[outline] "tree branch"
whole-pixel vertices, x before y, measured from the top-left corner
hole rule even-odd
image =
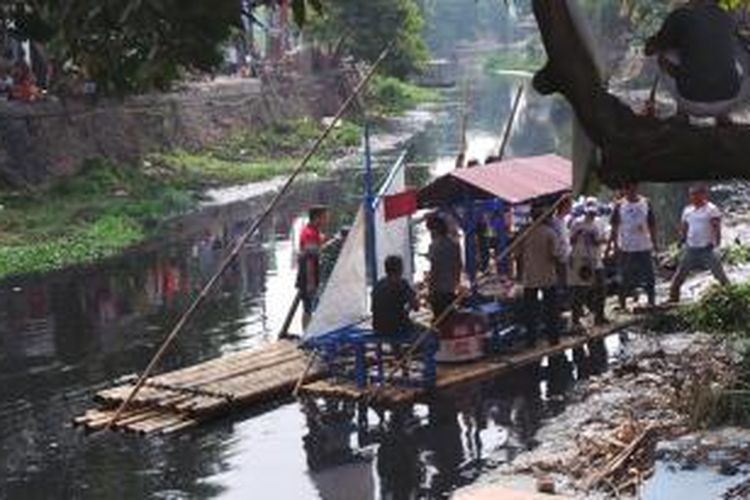
[[[543,94],[560,93],[568,100],[586,133],[601,150],[603,161],[597,173],[603,182],[611,186],[626,180],[664,182],[750,178],[750,127],[745,125],[719,127],[693,126],[672,118],[664,120],[637,115],[625,104],[608,92],[598,74],[596,64],[587,46],[584,35],[576,24],[568,3],[577,0],[533,0],[534,11],[548,56],[548,61],[544,68],[534,76],[534,87]]]

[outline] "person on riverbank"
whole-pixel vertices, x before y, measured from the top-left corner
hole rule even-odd
[[[690,115],[701,117],[715,117],[720,123],[729,123],[728,115],[732,110],[745,101],[750,93],[750,81],[744,73],[748,67],[748,55],[739,42],[737,24],[732,15],[715,0],[691,0],[688,4],[680,7],[671,12],[656,35],[649,39],[646,45],[645,55],[657,55],[660,66],[666,77],[667,85],[674,95],[678,105],[678,114],[685,118]]]
[[[371,310],[373,318],[373,328],[378,335],[406,335],[414,329],[409,317],[409,311],[418,311],[420,305],[415,291],[403,277],[403,259],[399,256],[393,255],[387,257],[384,264],[386,276],[380,279],[373,288],[371,304]]]
[[[298,270],[296,286],[303,305],[303,326],[307,326],[316,305],[320,283],[320,255],[325,238],[322,232],[327,223],[328,211],[326,207],[320,206],[311,207],[308,214],[308,222],[300,233],[299,242]]]
[[[560,236],[553,216],[546,219],[543,223],[532,230],[520,246],[520,261],[521,281],[524,289],[523,302],[523,322],[527,331],[527,344],[529,348],[535,346],[538,333],[538,327],[540,316],[544,323],[546,336],[553,345],[559,342],[560,317],[559,302],[559,272],[563,246],[559,240]],[[543,206],[537,206],[532,209],[532,218],[536,220],[544,214],[545,210]]]
[[[626,306],[626,298],[633,293],[638,286],[643,286],[647,294],[649,306],[655,306],[655,273],[653,259],[656,237],[656,222],[650,201],[638,193],[638,184],[632,182],[624,185],[623,196],[615,204],[611,220],[611,242],[618,256],[618,263],[621,282],[619,294],[619,304],[623,310]]]
[[[680,302],[680,290],[686,279],[692,271],[708,269],[719,282],[725,286],[729,284],[729,280],[720,261],[717,251],[721,243],[721,226],[722,214],[716,205],[709,201],[709,191],[706,185],[700,184],[690,188],[690,203],[684,210],[682,216],[682,241],[684,245],[683,254],[671,284],[670,293],[670,302]]]
[[[599,211],[598,201],[594,198],[590,198],[585,201],[583,217],[576,220],[572,223],[570,241],[572,249],[568,275],[572,294],[572,320],[574,328],[582,326],[580,322],[586,306],[594,315],[596,325],[606,323],[604,312],[604,269],[602,255],[603,246],[606,242],[606,236],[602,230],[597,218]]]
[[[463,265],[461,257],[461,248],[458,242],[450,237],[448,224],[443,218],[437,215],[432,215],[426,223],[431,235],[431,242],[428,253],[430,267],[428,283],[429,287],[429,303],[436,319],[456,301],[456,295],[460,282]]]

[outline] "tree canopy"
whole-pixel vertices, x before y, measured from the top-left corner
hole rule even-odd
[[[427,56],[427,48],[422,36],[423,20],[419,6],[412,0],[369,0],[365,2],[358,0],[324,0],[321,11],[311,17],[306,31],[318,40],[336,48],[337,52],[352,56],[356,59],[371,62],[375,60],[387,44],[394,40],[394,49],[383,65],[384,72],[394,76],[404,77],[418,70]]]
[[[5,24],[17,37],[45,44],[50,57],[59,63],[79,68],[87,77],[96,81],[102,91],[112,93],[140,91],[155,88],[165,88],[178,77],[181,69],[210,70],[222,62],[221,44],[230,34],[232,27],[240,25],[240,2],[235,0],[131,0],[29,0],[21,2],[14,2],[3,9]]]

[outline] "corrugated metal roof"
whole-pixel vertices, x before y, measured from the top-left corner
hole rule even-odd
[[[518,158],[471,168],[459,169],[437,179],[419,192],[420,207],[431,207],[458,202],[466,198],[498,198],[510,204],[520,204],[557,194],[561,194],[572,189],[572,165],[570,161],[557,155],[546,155],[533,157]]]

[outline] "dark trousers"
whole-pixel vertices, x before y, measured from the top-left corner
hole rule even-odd
[[[584,306],[594,315],[596,323],[602,323],[605,319],[604,311],[606,298],[606,278],[604,269],[595,269],[594,282],[591,286],[578,286],[572,287],[572,318],[574,323],[578,321],[584,315]]]
[[[724,286],[729,285],[729,280],[724,270],[720,259],[713,247],[713,246],[701,248],[686,248],[683,254],[675,274],[672,280],[670,292],[670,299],[674,301],[678,301],[680,296],[680,289],[691,272],[698,270],[709,270],[717,280]]]
[[[647,294],[649,305],[655,305],[655,275],[653,259],[651,250],[642,252],[621,252],[619,256],[619,263],[621,282],[619,297],[621,307],[625,306],[626,298],[633,293],[638,286],[643,286]]]
[[[428,300],[435,319],[439,318],[443,313],[446,310],[456,301],[456,293],[432,292],[429,296]]]
[[[555,344],[559,342],[560,330],[560,315],[558,295],[558,289],[555,287],[547,288],[528,288],[524,290],[524,322],[527,332],[529,346],[534,344],[538,335],[540,317],[543,320],[544,332],[551,343]]]

